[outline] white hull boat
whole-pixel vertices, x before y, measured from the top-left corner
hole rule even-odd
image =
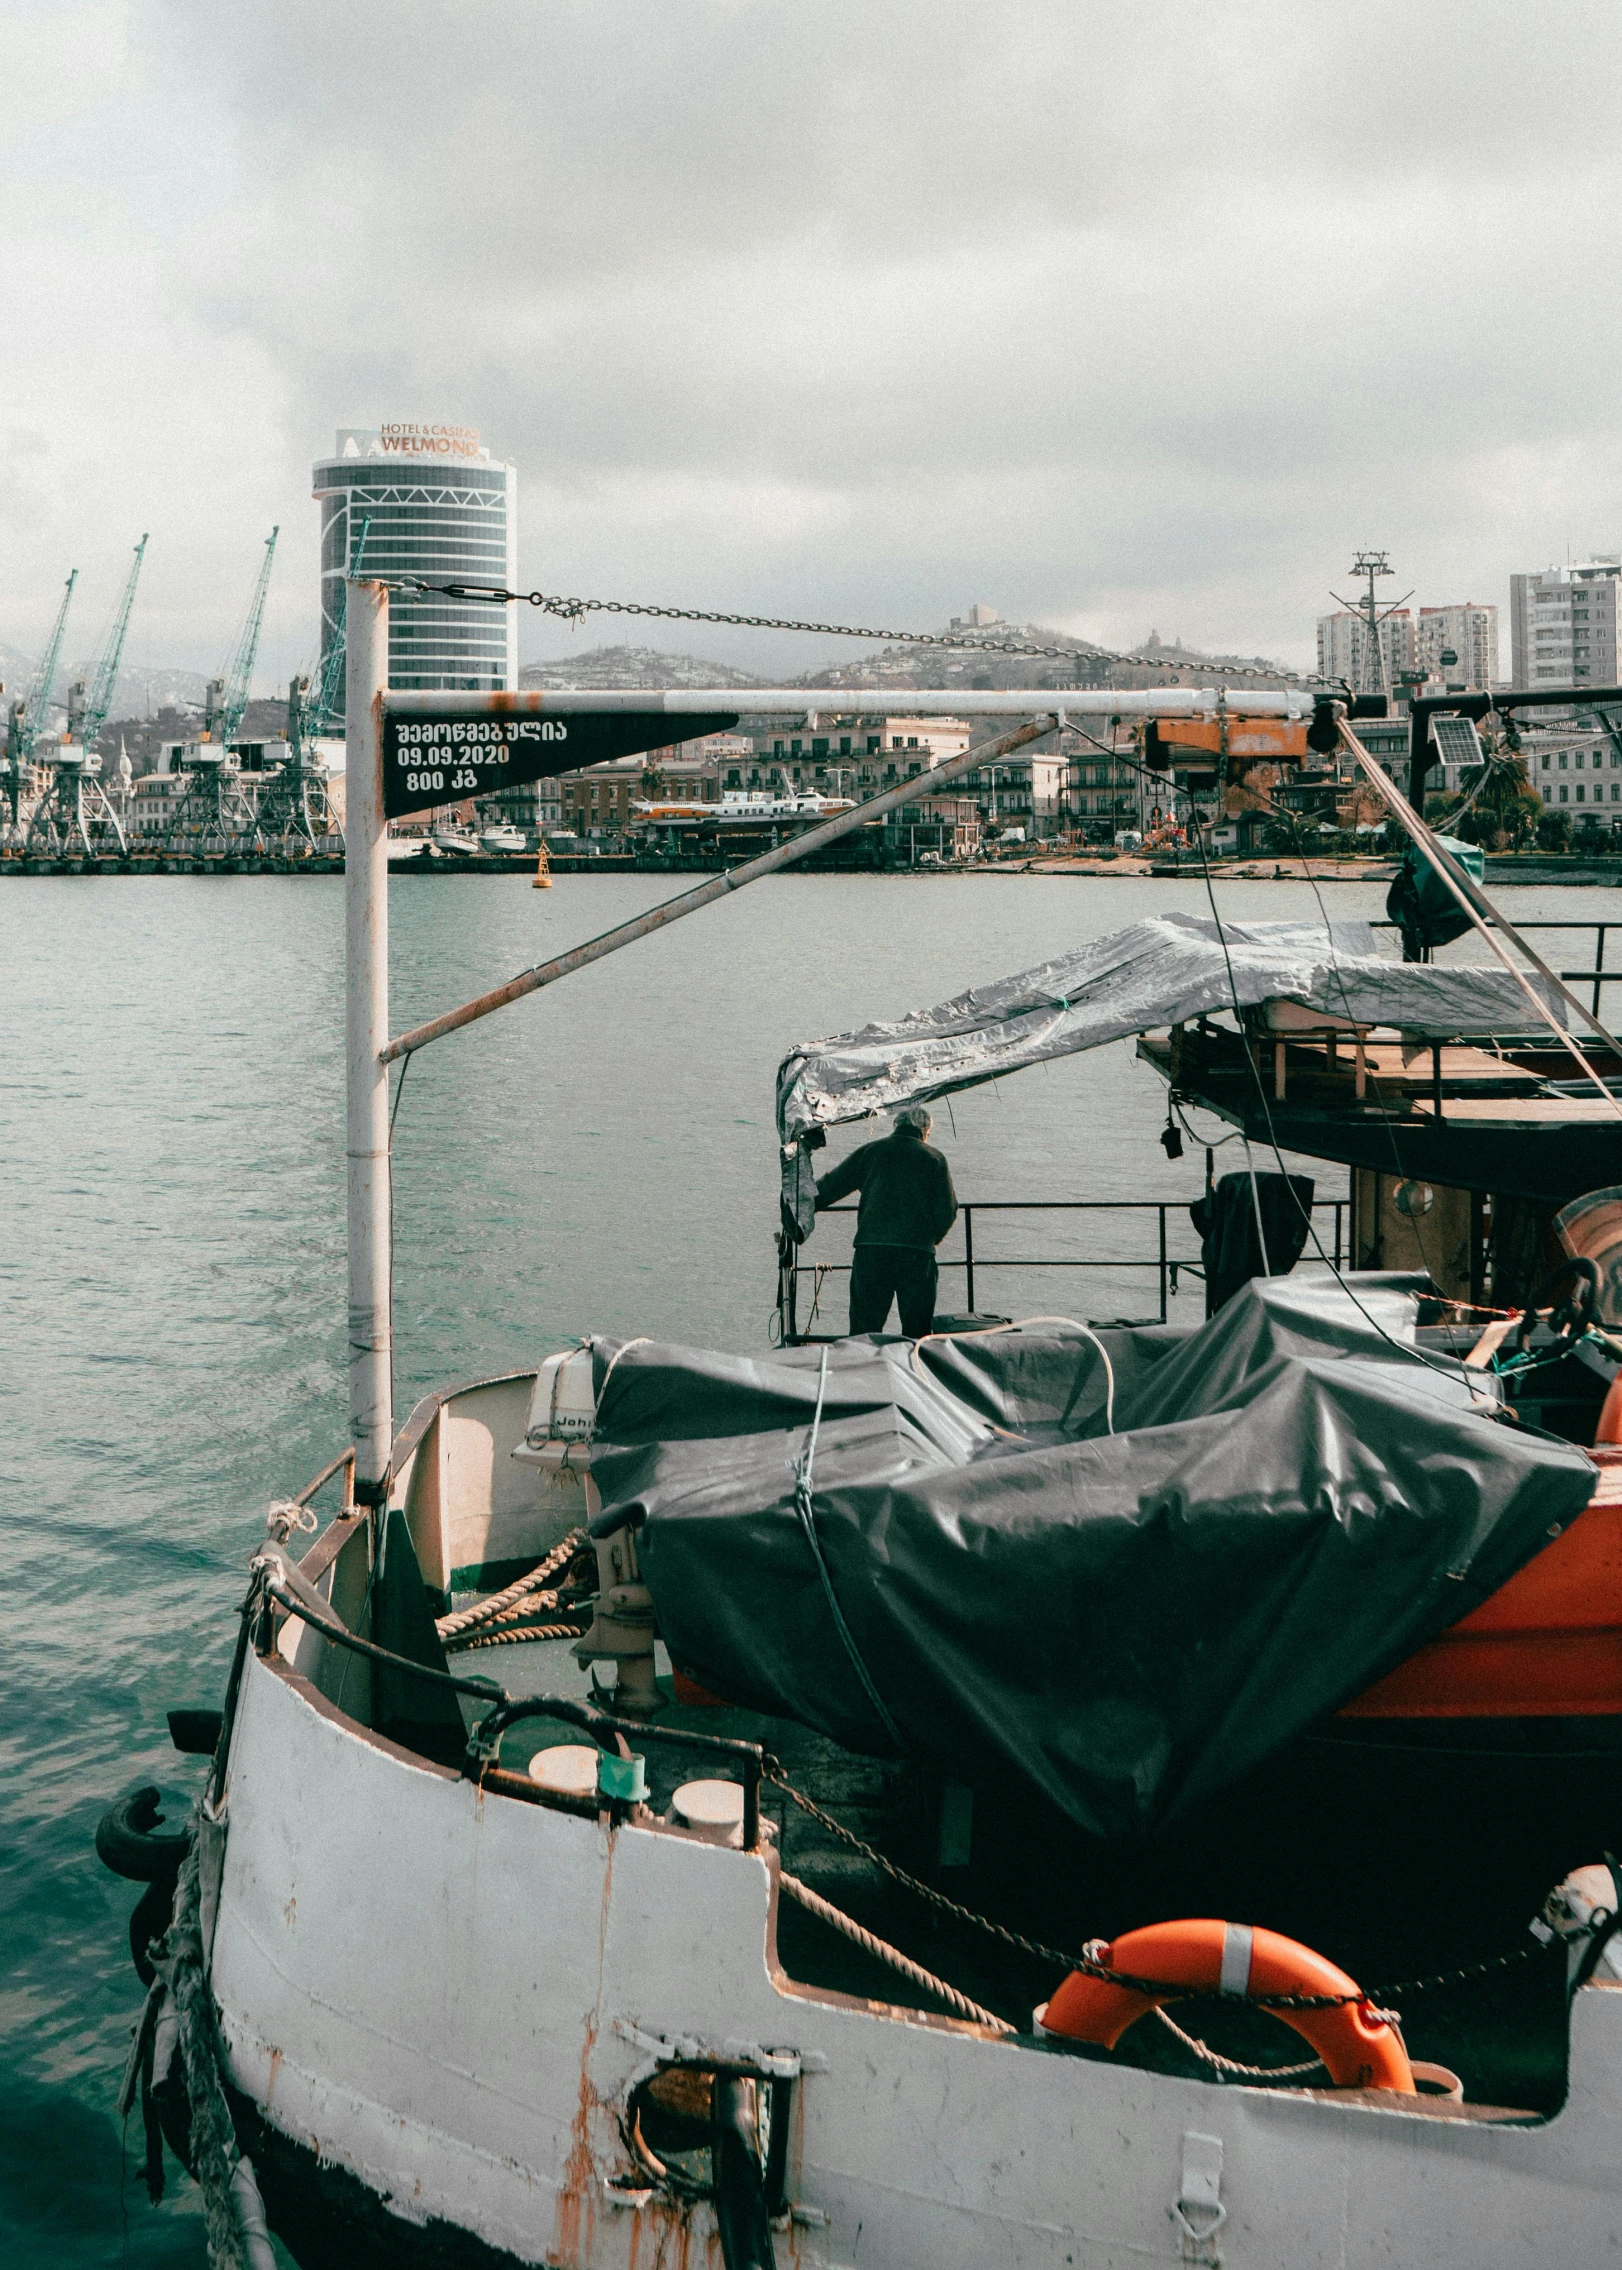
[[[224,1710],[173,1714],[176,1746],[213,1759],[191,1831],[160,1835],[153,1789],[129,1792],[97,1834],[104,1859],[148,1884],[130,1933],[151,1988],[125,2079],[203,2185],[213,2261],[270,2270],[266,2216],[303,2265],[549,2265],[551,2270],[1124,2270],[1155,2261],[1245,2270],[1521,2270],[1528,2262],[1603,2263],[1622,2253],[1622,1965],[1608,1937],[1622,1885],[1610,1868],[1575,1867],[1529,1941],[1518,1882],[1545,1858],[1504,1849],[1512,1755],[1492,1752],[1488,1840],[1514,1881],[1486,1939],[1450,1947],[1452,1972],[1366,1992],[1321,1955],[1269,1929],[1210,1918],[1124,1931],[1148,1879],[1159,1915],[1185,1879],[1224,1904],[1255,1839],[1237,1812],[1221,1853],[1227,1783],[1111,1883],[1096,1839],[1019,1777],[1022,1742],[1086,1780],[1136,1705],[1076,1702],[1121,1617],[1080,1625],[1095,1586],[1084,1568],[1057,1619],[1040,1560],[1023,1562],[1010,1625],[998,1582],[1048,1529],[985,1507],[1049,1488],[1088,1551],[1126,1552],[1142,1650],[1194,1619],[1176,1673],[1212,1755],[1245,1736],[1256,1659],[1221,1643],[1277,1581],[1280,1619],[1319,1611],[1293,1538],[1358,1561],[1330,1620],[1390,1599],[1424,1646],[1605,1494],[1582,1451],[1490,1423],[1497,1403],[1440,1356],[1413,1369],[1418,1294],[1388,1277],[1343,1296],[1373,1330],[1337,1344],[1325,1309],[1250,1306],[1218,1353],[1314,1401],[1295,1433],[1323,1458],[1318,1485],[1251,1501],[1242,1600],[1198,1550],[1206,1517],[1261,1489],[1281,1430],[1233,1398],[1201,1405],[1199,1451],[1163,1504],[1131,1495],[1178,1422],[1130,1417],[1173,1360],[1164,1336],[1030,1340],[997,1375],[991,1340],[781,1350],[771,1362],[622,1343],[428,1399],[396,1435],[390,1403],[388,1065],[549,977],[547,965],[446,1019],[388,1038],[384,715],[501,718],[512,697],[386,695],[387,592],[349,589],[349,1190],[352,1449],[272,1518],[253,1570]],[[1391,1799],[1363,1800],[1322,1831],[1275,1810],[1276,1905],[1359,1891],[1431,1955],[1482,1885],[1475,1853],[1393,1876]],[[935,1636],[986,1671],[974,1794],[952,1778],[950,1728],[892,1723],[908,1606],[928,1585],[909,1506],[946,1508],[928,1538],[975,1563],[933,1608]],[[1429,2051],[1425,1995],[1440,1987],[1496,1992],[1471,2097]],[[1065,1377],[1065,1415],[1039,1441],[985,1415],[1046,1361]],[[706,1692],[694,1618],[734,1612],[729,1704]],[[771,1677],[799,1646],[812,1698],[796,1715]],[[663,745],[677,694],[622,730],[633,748]],[[1181,2015],[1229,2043],[1131,2021],[1193,1996]],[[1559,1826],[1564,1869],[1592,1859],[1588,1822]],[[1291,1643],[1267,1678],[1312,1682],[1311,1650]],[[771,1471],[764,1523],[743,1490],[752,1459]],[[1363,1636],[1369,1679],[1409,1650]],[[657,925],[659,909],[592,943],[592,955]],[[1336,1416],[1385,1410],[1389,1442]],[[932,1716],[947,1721],[974,1680],[940,1692]],[[995,756],[1046,728],[1041,719],[985,746]],[[1186,698],[1105,692],[1112,709]],[[742,1416],[702,1427],[705,1394]]]
[[[319,1636],[313,1612],[245,1655],[214,1837],[205,1837],[203,1914],[212,1914],[211,1981],[237,2124],[273,2219],[304,2262],[517,2263],[597,2270],[724,2259],[715,2203],[645,2139],[661,2082],[713,2095],[717,2080],[745,2080],[771,2116],[762,2164],[777,2264],[1119,2269],[1152,2260],[1291,2270],[1424,2263],[1428,2270],[1516,2270],[1538,2259],[1598,2263],[1622,2238],[1622,2179],[1611,2144],[1622,2112],[1622,1984],[1606,1973],[1572,1998],[1566,2102],[1555,2116],[1379,2090],[1223,2086],[1086,2058],[1042,2035],[856,1995],[790,1975],[779,1950],[785,1871],[772,1836],[739,1850],[638,1805],[581,1799],[496,1768],[478,1778],[416,1755],[366,1726],[372,1664]],[[527,1377],[464,1390],[419,1414],[404,1438],[394,1502],[408,1509],[426,1577],[449,1579],[455,1560],[532,1560],[587,1504],[577,1450],[559,1445],[547,1467],[515,1464],[532,1386]],[[349,1513],[336,1517],[305,1555],[301,1574],[334,1614],[355,1615],[367,1587],[368,1522]],[[581,1692],[566,1641],[523,1649],[530,1679]]]

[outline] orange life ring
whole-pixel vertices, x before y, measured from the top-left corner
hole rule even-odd
[[[1365,2000],[1353,1979],[1314,1951],[1274,1931],[1209,1919],[1191,1919],[1153,1925],[1125,1934],[1098,1952],[1102,1967],[1164,1986],[1167,1991],[1142,1991],[1072,1970],[1036,2017],[1043,2032],[1113,2048],[1135,2020],[1180,1994],[1348,1996],[1354,1999],[1319,2008],[1269,2010],[1313,2046],[1336,2086],[1416,2093],[1408,2054],[1395,2027]]]

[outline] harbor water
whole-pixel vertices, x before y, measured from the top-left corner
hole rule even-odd
[[[206,2254],[197,2194],[177,2169],[156,2212],[140,2186],[138,2119],[124,2164],[112,2103],[140,1994],[124,1937],[135,1893],[95,1862],[91,1837],[106,1800],[140,1775],[159,1781],[181,1807],[199,1770],[168,1747],[164,1712],[216,1701],[267,1499],[297,1489],[347,1441],[343,1370],[342,881],[175,877],[130,884],[44,877],[0,892],[6,1040],[0,1075],[5,1237],[0,1242],[0,1469],[6,1524],[0,1623],[0,1926],[6,1958],[0,2014],[0,2258],[13,2266],[202,2265]],[[763,1348],[775,1289],[774,1068],[788,1045],[931,1003],[1158,910],[1208,911],[1200,880],[798,877],[776,878],[422,1053],[406,1078],[395,1143],[397,1416],[427,1387],[526,1365],[585,1330]],[[1124,1044],[957,1097],[936,1123],[962,1198],[1195,1198],[1204,1154],[1164,1157],[1165,1087]],[[414,879],[392,892],[394,1027],[408,1025],[667,896],[670,883],[633,875],[562,880],[548,893],[519,878]],[[993,1270],[980,1277],[978,1303],[1005,1313],[1155,1314],[1154,1272]],[[986,1256],[1087,1258],[1155,1250],[1146,1225],[1055,1230],[1036,1215],[976,1239]],[[1235,918],[1316,917],[1319,898],[1305,882],[1218,885],[1222,910]],[[1503,893],[1521,918],[1604,919],[1608,890]],[[1379,914],[1384,887],[1342,884],[1321,893],[1334,918]],[[1172,1320],[1198,1321],[1201,1288],[1185,1279]],[[821,1315],[843,1323],[843,1279],[829,1279]],[[845,1258],[831,1223],[806,1257]],[[1344,1175],[1318,1167],[1321,1196],[1343,1195]],[[1184,1217],[1173,1252],[1198,1250]]]

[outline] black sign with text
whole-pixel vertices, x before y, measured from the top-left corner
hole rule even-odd
[[[473,716],[397,715],[385,709],[383,728],[383,805],[387,819],[507,788],[733,728],[737,714],[670,715],[653,711],[547,714],[503,711]]]

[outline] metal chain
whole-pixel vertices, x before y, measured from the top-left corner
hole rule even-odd
[[[793,1785],[784,1774],[780,1761],[768,1752],[763,1759],[763,1777],[827,1831],[878,1868],[884,1874],[935,1908],[994,1936],[1019,1951],[1067,1969],[1092,1969],[1086,1958],[1073,1956],[1032,1940],[957,1903],[933,1887],[917,1879],[866,1842]]]
[[[888,644],[1000,656],[1099,660],[1134,668],[1164,667],[1230,677],[1276,676],[1288,684],[1339,686],[1340,681],[1256,664],[1228,664],[1203,659],[1194,664],[1156,664],[1151,657],[1102,649],[1088,643],[1068,646],[976,639],[838,624],[549,594],[538,591],[518,593],[501,586],[460,583],[431,583],[419,578],[384,578],[392,587],[488,603],[526,603],[563,620],[580,621],[590,612],[878,641]]]
[[[764,1778],[827,1831],[890,1878],[933,1907],[1023,1953],[1139,1993],[1158,1996],[1167,1993],[1167,1982],[1113,1970],[1090,1951],[1104,1943],[1093,1940],[1082,1954],[1067,1953],[1031,1939],[955,1901],[909,1873],[850,1830],[788,1781],[779,1760],[769,1753],[763,1759]],[[1378,1988],[1337,1995],[1275,1994],[1245,1996],[1251,2007],[1302,2011],[1384,2003],[1513,1970],[1545,1952],[1535,1943],[1484,1960]]]

